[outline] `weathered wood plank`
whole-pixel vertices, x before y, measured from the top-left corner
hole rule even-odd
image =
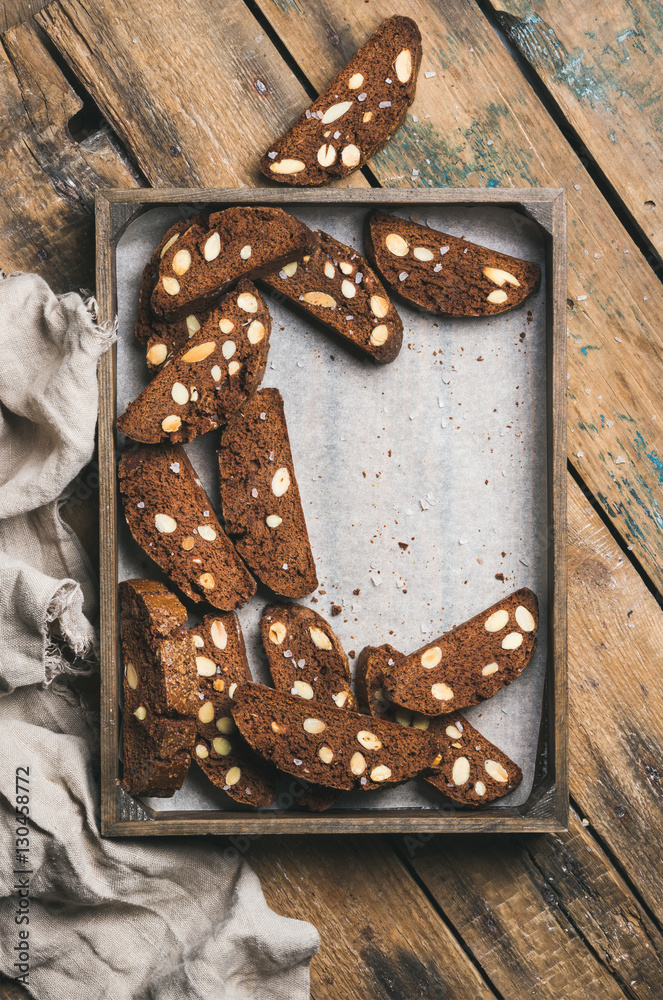
[[[437,838],[429,844],[422,838],[403,838],[404,852],[466,942],[496,988],[506,996],[580,996],[588,986],[585,974],[600,975],[589,959],[581,960],[585,941],[609,973],[617,977],[624,993],[635,998],[658,998],[663,992],[663,939],[592,836],[574,814],[569,834],[547,837],[483,839]],[[571,793],[596,832],[618,858],[630,880],[655,913],[659,910],[663,881],[660,852],[663,829],[661,803],[660,764],[663,743],[663,696],[651,677],[653,666],[663,662],[663,613],[575,483],[569,477],[569,532],[570,588],[569,615],[571,695],[570,715]],[[601,978],[600,996],[612,996]],[[575,984],[579,992],[567,992]]]
[[[305,92],[241,0],[225,0],[222,17],[216,16],[204,0],[188,2],[185,16],[174,16],[171,5],[163,1],[146,4],[136,0],[104,0],[89,6],[77,0],[64,0],[50,5],[36,16],[139,163],[142,170],[153,186],[227,187],[260,186],[262,176],[258,168],[258,152],[264,147],[275,128],[283,127],[309,103]],[[351,182],[362,187],[366,180],[360,175]]]
[[[663,345],[657,319],[663,309],[662,286],[519,71],[492,28],[471,0],[449,0],[445,4],[412,0],[406,12],[416,19],[422,29],[424,53],[417,97],[403,129],[369,165],[382,183],[399,186],[561,186],[567,188],[569,253],[569,455],[582,476],[655,581],[663,591],[663,516],[659,500],[663,469],[663,421],[663,389],[649,375],[663,363]],[[394,12],[387,0],[375,0],[368,6],[341,0],[323,6],[258,0],[260,7],[316,89],[320,91],[382,19]]]
[[[663,788],[661,784],[663,752],[663,694],[660,683],[660,669],[663,662],[663,612],[575,484],[569,483],[569,652],[571,757],[570,780],[571,793],[595,829],[619,859],[630,878],[656,913],[663,893],[663,870],[660,846],[663,841]]]
[[[494,996],[436,911],[414,882],[394,851],[381,838],[337,837],[280,837],[258,839],[246,856],[259,877],[269,904],[279,913],[311,921],[321,933],[321,950],[312,963],[311,988],[313,1000],[356,1000],[360,997],[382,1000],[420,996],[436,1000],[487,1000]],[[248,846],[247,838],[233,838],[241,851]]]
[[[663,134],[661,126],[663,31],[663,11],[660,4],[639,0],[611,0],[599,8],[579,0],[568,0],[563,5],[553,0],[491,0],[502,26],[556,100],[563,113],[659,253],[663,252]]]
[[[575,812],[572,812],[569,834],[541,837],[517,838],[521,849],[530,856],[556,900],[556,905],[562,909],[599,958],[619,981],[627,994],[639,1000],[654,1000],[663,994],[663,937],[647,915]]]
[[[26,989],[0,973],[0,1000],[27,1000],[31,996]]]
[[[0,5],[0,34],[10,28],[30,19],[36,12],[47,4],[50,0],[4,0]]]
[[[35,271],[45,277],[57,292],[93,286],[94,239],[93,214],[95,189],[101,186],[135,186],[139,181],[109,132],[101,131],[79,144],[71,136],[66,126],[82,104],[44,47],[32,24],[22,24],[5,33],[0,41],[0,201],[0,266],[7,274],[14,270]]]
[[[591,995],[603,998],[623,997],[656,1000],[663,990],[663,939],[574,813],[569,834],[523,838],[496,837],[492,839],[439,837],[422,848],[411,861],[496,988],[511,1000],[535,996],[539,1000],[579,999]]]

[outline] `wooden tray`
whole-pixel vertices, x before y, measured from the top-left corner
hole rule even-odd
[[[382,206],[393,210],[442,205],[469,206],[500,206],[511,208],[539,224],[545,247],[546,290],[546,367],[548,522],[548,619],[540,623],[548,638],[545,693],[534,784],[527,802],[516,808],[495,806],[481,810],[398,808],[347,810],[318,814],[289,810],[283,812],[151,809],[119,788],[119,761],[121,672],[118,641],[116,455],[116,349],[104,356],[99,372],[100,400],[99,425],[101,610],[101,830],[107,836],[207,834],[316,833],[411,831],[444,832],[555,832],[567,829],[568,821],[566,610],[566,256],[564,191],[557,189],[519,189],[351,190],[338,188],[321,191],[277,188],[271,189],[117,189],[96,193],[97,289],[100,321],[112,320],[116,313],[115,259],[118,241],[129,224],[148,209],[167,204],[211,204],[218,206],[252,203],[368,209]]]

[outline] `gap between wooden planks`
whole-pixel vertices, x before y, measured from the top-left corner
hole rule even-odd
[[[663,342],[658,331],[663,302],[661,285],[476,5],[468,0],[410,0],[406,12],[420,24],[424,41],[424,54],[415,103],[404,127],[369,164],[381,183],[398,186],[513,186],[530,185],[559,186],[567,188],[569,255],[569,458],[634,551],[659,589],[663,592],[663,511],[659,501],[663,458],[663,387],[650,377],[663,364]],[[259,7],[315,89],[319,92],[378,24],[394,11],[387,0],[372,0],[369,6],[338,0],[323,5],[257,0]]]
[[[74,142],[67,124],[83,105],[46,50],[33,26],[25,23],[5,33],[0,42],[0,242],[0,266],[7,274],[15,270],[41,272],[57,293],[93,285],[94,236],[93,223],[95,189],[106,186],[135,186],[139,179],[111,133],[102,130],[81,143]]]
[[[663,344],[656,328],[663,308],[663,289],[477,7],[468,0],[450,0],[442,6],[429,0],[411,0],[407,10],[421,25],[425,49],[417,99],[405,126],[369,165],[381,183],[400,185],[535,185],[567,187],[569,207],[569,451],[572,462],[663,592],[663,515],[657,502],[663,447],[661,392],[648,374],[663,362]],[[164,4],[128,0],[118,17],[115,0],[104,0],[87,10],[79,0],[57,0],[36,17],[123,138],[152,184],[264,184],[257,170],[258,154],[310,101],[242,0],[227,0],[224,23],[210,23],[205,0],[191,0],[185,24],[167,16]],[[350,0],[303,4],[257,0],[260,8],[315,89],[320,90],[392,8],[386,0],[357,5]]]
[[[663,11],[660,4],[633,0],[614,0],[598,5],[579,0],[537,0],[536,5],[522,0],[488,0],[507,34],[553,96],[563,114],[582,139],[587,149],[654,247],[663,254],[663,137],[661,133],[660,109],[663,89]]]
[[[632,637],[632,633],[627,632],[624,623],[624,627],[620,628],[618,633],[620,642],[624,643],[618,650],[616,659],[614,656],[614,651],[610,654],[613,659],[607,658],[602,664],[602,671],[609,677],[611,665],[616,668],[617,663],[621,663],[621,658],[625,652],[630,653],[629,641]],[[610,686],[603,685],[602,697],[606,699],[606,704],[601,706],[605,709],[606,705],[609,709],[611,705],[611,697],[614,695],[615,700],[619,700],[617,696],[623,698],[625,693],[623,690],[616,692],[612,692]],[[619,758],[615,763],[610,752],[610,748],[606,746],[604,755],[607,760],[607,767],[608,781],[611,777],[611,770],[613,765],[617,771],[624,764]],[[572,581],[572,596],[576,605],[580,602],[574,599],[583,597],[583,591],[579,589],[574,593],[573,588],[578,581]],[[592,628],[592,615],[588,612],[586,615],[587,621],[583,623],[583,628],[588,631]],[[616,548],[606,531],[604,540],[605,544]],[[645,658],[655,652],[655,649],[644,649],[643,652]],[[621,618],[625,613],[625,609],[621,608],[618,615],[615,616],[617,621],[621,622]],[[636,812],[635,818],[632,821],[637,835],[637,826],[639,818]],[[575,513],[571,511],[571,521],[572,527],[576,522]],[[628,841],[628,830],[626,836],[621,839],[620,844],[624,845],[624,841]],[[600,732],[595,738],[600,741],[604,738]],[[579,528],[583,530],[587,523],[579,523]],[[607,824],[610,817],[609,811],[606,815],[605,823]],[[592,590],[595,586],[595,581],[588,585]],[[582,696],[584,693],[582,686],[578,696]],[[596,800],[598,805],[602,805],[600,798]],[[612,568],[622,570],[622,566],[618,566]],[[658,733],[657,737],[660,746],[660,733]],[[590,522],[592,513],[590,508],[588,516],[590,516]],[[658,647],[658,654],[660,659],[660,644]],[[585,617],[585,612],[583,612],[581,623]],[[581,709],[580,715],[584,717],[584,713]],[[609,836],[605,838],[609,842]],[[619,562],[619,557],[617,556],[617,562]],[[613,615],[616,613],[613,608]],[[624,565],[628,568],[628,563]],[[627,600],[627,604],[632,603]],[[634,645],[631,641],[630,646]],[[611,845],[614,850],[614,845]],[[660,719],[660,712],[658,716]]]
[[[316,1000],[417,995],[423,973],[421,956],[436,956],[434,971],[428,970],[430,995],[457,997],[456,979],[446,982],[445,973],[454,968],[452,941],[445,925],[433,923],[428,894],[500,995],[511,1000],[600,997],[657,1000],[663,995],[663,936],[590,832],[595,829],[616,855],[630,879],[656,913],[661,893],[660,841],[663,834],[660,782],[645,773],[648,764],[660,762],[663,745],[663,697],[659,691],[645,695],[640,688],[648,664],[663,659],[663,625],[654,600],[569,476],[571,602],[570,606],[571,740],[571,791],[592,826],[585,828],[575,812],[567,835],[520,837],[392,837],[401,856],[423,881],[425,896],[408,884],[406,870],[387,856],[383,846],[361,838],[261,838],[248,853],[272,907],[291,916],[312,920],[322,933],[322,948],[312,967],[312,992]],[[623,655],[623,639],[631,623],[650,634],[633,665]],[[634,731],[645,734],[651,759],[630,742]],[[401,974],[411,975],[409,991],[388,993],[384,981],[401,988]],[[449,993],[434,992],[442,981]],[[418,949],[412,954],[413,926]]]

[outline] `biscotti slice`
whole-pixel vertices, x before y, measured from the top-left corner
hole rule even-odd
[[[133,716],[129,715],[123,721],[123,775],[121,784],[125,791],[137,796],[170,797],[182,787],[190,766],[190,756],[188,752],[179,752],[167,758],[159,757],[147,732]]]
[[[522,772],[519,766],[468,722],[461,714],[454,714],[430,720],[430,729],[437,738],[442,757],[435,774],[424,779],[458,804],[473,807],[486,806],[512,791],[522,782]]]
[[[404,656],[389,644],[384,644],[378,647],[367,646],[360,651],[355,668],[355,686],[360,710],[365,710],[375,717],[388,717],[391,705],[384,688],[384,671],[390,663]]]
[[[279,268],[313,249],[317,239],[306,225],[282,209],[262,206],[234,206],[210,215],[206,228],[196,224],[165,252],[159,263],[159,272],[151,298],[152,311],[158,316],[167,317],[192,313],[232,287],[243,278],[252,279]]]
[[[143,272],[139,296],[138,314],[135,329],[135,337],[147,346],[146,355],[147,366],[150,371],[155,371],[197,331],[205,314],[201,312],[169,321],[156,317],[152,311],[150,301],[152,292],[158,276],[159,261],[168,248],[194,225],[206,225],[207,216],[197,215],[188,219],[179,220],[165,232]]]
[[[187,615],[184,607],[162,584],[147,580],[130,580],[120,584],[121,621],[120,630],[124,666],[123,685],[123,747],[124,753],[123,788],[134,794],[169,796],[181,785],[187,772],[195,735],[195,722],[189,717],[197,708],[197,678],[192,641],[183,625]]]
[[[540,269],[538,264],[524,261],[393,215],[377,212],[368,217],[365,234],[367,256],[388,286],[408,302],[433,313],[445,316],[489,316],[507,311],[519,305],[539,287]]]
[[[252,681],[239,620],[234,613],[207,615],[201,623],[190,629],[195,649],[199,686],[199,704],[197,710],[197,730],[193,758],[213,784],[222,789],[236,801],[253,806],[268,806],[274,801],[279,778],[278,773],[272,765],[256,754],[237,731],[231,712],[233,694],[237,685]]]
[[[274,604],[265,609],[260,625],[261,635],[275,688],[307,699],[335,705],[343,710],[357,710],[356,698],[351,690],[351,678],[348,658],[338,638],[327,621],[312,609],[296,604]],[[321,812],[333,805],[340,792],[312,784],[298,798],[298,805],[311,811]]]
[[[437,742],[424,732],[316,702],[312,702],[256,684],[247,684],[237,688],[234,694],[233,717],[241,733],[257,752],[273,762],[278,769],[326,787],[347,790],[355,787],[368,790],[401,783],[438,765]]]
[[[384,287],[367,262],[357,251],[320,230],[318,248],[311,254],[289,264],[276,273],[268,275],[263,279],[266,284],[283,295],[294,305],[317,319],[322,325],[381,363],[389,363],[396,359],[402,345],[403,329],[402,322]]]
[[[220,488],[224,523],[241,556],[260,581],[281,597],[301,597],[313,591],[318,583],[293,463],[282,398],[277,388],[260,389],[234,413],[223,432],[219,452]]]
[[[255,593],[256,585],[221,526],[185,452],[180,445],[141,446],[124,451],[120,459],[118,475],[126,519],[134,539],[183,593],[196,602],[204,601],[221,610],[231,610],[246,602]]]
[[[306,699],[335,705],[339,708],[356,709],[356,700],[351,690],[351,679],[348,659],[339,640],[326,620],[312,609],[298,604],[274,604],[266,607],[260,622],[260,632],[275,688]]]
[[[349,174],[363,165],[401,126],[414,99],[417,76],[421,60],[421,35],[415,22],[407,17],[395,16],[383,22],[323,92],[282,137],[275,141],[261,160],[260,169],[265,176],[293,185],[320,185]]]
[[[269,311],[262,297],[250,281],[242,281],[205,320],[202,326],[127,408],[117,423],[119,430],[132,440],[153,444],[166,441],[187,442],[223,424],[239,405],[256,390],[263,377],[267,360],[271,323]]]
[[[472,807],[486,806],[514,790],[522,779],[522,771],[506,754],[484,737],[459,712],[432,718],[393,705],[387,700],[384,689],[383,671],[404,655],[386,643],[383,647],[364,647],[358,658],[356,672],[357,689],[362,706],[367,705],[372,715],[381,718],[389,718],[401,725],[423,730],[436,738],[442,757],[435,771],[424,778],[426,782],[441,791],[455,803]]]
[[[177,599],[163,584],[149,580],[131,580],[120,583],[121,624],[120,628],[123,647],[125,690],[125,705],[132,711],[134,703],[147,702],[152,710],[163,715],[174,713],[187,716],[193,713],[197,706],[197,679],[192,642],[184,626],[186,610]]]
[[[154,331],[154,325],[155,318],[150,305],[151,295],[158,276],[159,262],[168,249],[186,232],[194,225],[206,225],[206,216],[199,214],[187,219],[179,220],[169,227],[161,238],[150,259],[143,270],[139,295],[138,313],[134,333],[136,338],[142,343],[147,344]]]
[[[517,678],[528,664],[536,646],[536,633],[538,622],[538,600],[531,590],[524,588],[513,593],[481,613],[413,653],[387,666],[384,673],[385,689],[389,698],[398,705],[431,716],[445,714],[476,704],[494,695]]]

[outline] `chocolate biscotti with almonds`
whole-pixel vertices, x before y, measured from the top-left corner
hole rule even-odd
[[[461,714],[454,714],[430,720],[430,729],[437,738],[442,757],[435,774],[424,779],[458,804],[470,807],[478,807],[488,805],[513,791],[522,781],[522,772],[519,766],[468,722]]]
[[[402,345],[403,329],[402,322],[384,287],[367,262],[357,251],[338,241],[326,233],[318,231],[319,245],[313,253],[284,266],[279,272],[266,276],[264,282],[287,298],[290,303],[314,317],[324,326],[382,364],[394,361]]]
[[[310,700],[332,705],[345,710],[357,710],[356,700],[351,688],[351,678],[348,658],[338,638],[327,621],[311,608],[296,604],[274,604],[265,608],[260,624],[261,637],[267,657],[274,686],[279,690]],[[312,784],[299,796],[297,804],[312,811],[321,812],[333,805],[340,793],[335,790]]]
[[[275,688],[306,699],[334,705],[339,708],[356,709],[356,701],[351,689],[351,678],[348,658],[340,642],[327,621],[311,608],[296,604],[274,604],[266,607],[260,622],[260,632]]]
[[[281,267],[315,248],[316,238],[306,225],[282,209],[263,206],[235,206],[210,214],[206,227],[194,225],[167,249],[160,261],[158,275],[151,297],[151,306],[154,313],[161,317],[190,314],[233,287],[242,278],[250,280]]]
[[[535,649],[538,620],[538,602],[535,594],[527,588],[522,588],[410,655],[393,661],[384,671],[384,685],[388,698],[400,706],[431,716],[446,714],[476,704],[494,695],[517,678],[527,666]]]
[[[312,702],[256,684],[247,684],[237,688],[234,694],[233,717],[241,733],[257,752],[273,762],[278,769],[329,788],[370,790],[401,783],[437,766],[439,755],[436,741],[424,732],[402,727],[395,723]]]
[[[281,597],[302,597],[317,588],[317,578],[293,463],[282,397],[277,388],[260,389],[234,413],[223,432],[219,449],[220,488],[223,516],[227,532],[233,540],[240,555],[260,581]]]
[[[368,257],[387,285],[409,303],[436,314],[446,316],[488,316],[505,312],[519,305],[538,288],[540,280],[540,265],[506,255],[397,216],[377,211],[368,217],[365,230],[365,244]]]
[[[255,592],[256,584],[221,526],[188,458],[180,445],[160,445],[156,446],[140,446],[125,450],[120,459],[118,475],[127,523],[135,540],[183,593],[196,602],[204,601],[221,610],[232,610],[249,600]]]
[[[184,626],[187,611],[163,584],[148,580],[129,580],[121,583],[119,589],[121,609],[120,634],[124,667],[123,680],[123,748],[124,754],[123,787],[133,794],[169,797],[180,787],[187,773],[195,736],[195,723],[191,717],[197,706],[197,680],[192,642]]]
[[[416,82],[421,60],[421,34],[415,22],[408,17],[394,16],[382,23],[317,99],[294,123],[287,132],[273,143],[259,163],[263,175],[278,181],[294,185],[320,185],[349,174],[363,165],[401,126],[414,99]]]
[[[252,750],[237,730],[231,712],[233,695],[237,685],[252,681],[239,620],[233,612],[207,616],[190,631],[195,650],[195,659],[199,685],[199,702],[196,713],[197,724],[195,745],[192,757],[215,786],[221,788],[236,801],[256,807],[270,805],[274,800],[279,777],[275,768]]]
[[[384,688],[384,671],[404,656],[389,645],[378,647],[365,647],[357,658],[356,683],[361,705],[368,707],[371,714],[377,717],[390,719],[403,726],[410,726],[427,732],[437,739],[441,758],[436,770],[424,778],[427,783],[436,788],[457,804],[471,807],[486,806],[514,790],[522,779],[522,771],[504,752],[484,737],[459,713],[430,718],[419,713],[395,706],[387,700]]]
[[[129,406],[117,422],[118,429],[132,440],[153,444],[166,441],[187,442],[224,424],[237,407],[258,388],[264,374],[268,355],[271,319],[266,303],[253,284],[242,280],[233,292],[226,296],[219,306],[211,311],[200,328]]]
[[[206,225],[206,216],[198,214],[188,219],[179,220],[164,233],[150,260],[144,267],[139,296],[138,313],[135,328],[135,337],[146,346],[146,360],[148,368],[151,372],[156,370],[198,330],[205,315],[204,311],[170,320],[165,320],[154,315],[151,306],[150,300],[158,275],[159,262],[166,250],[194,225]]]

